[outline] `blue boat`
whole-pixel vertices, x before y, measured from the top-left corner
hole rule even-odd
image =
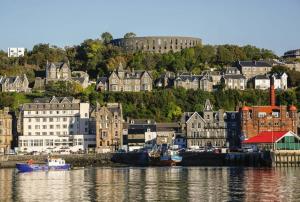
[[[33,164],[33,162],[34,161],[30,160],[26,163],[18,163],[17,162],[16,167],[19,171],[20,172],[24,172],[41,171],[60,170],[68,170],[72,167],[71,166],[70,164],[66,164],[64,159],[58,158],[48,158],[45,164]]]

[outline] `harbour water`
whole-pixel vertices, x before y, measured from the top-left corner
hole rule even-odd
[[[168,200],[181,201],[300,201],[300,168],[241,168],[219,167],[148,167],[144,168],[136,167],[123,167],[119,168],[109,167],[99,167],[97,168],[91,168],[79,169],[68,171],[59,171],[24,173],[19,173],[14,169],[0,169],[0,201],[52,201],[50,202],[59,201],[164,201]]]

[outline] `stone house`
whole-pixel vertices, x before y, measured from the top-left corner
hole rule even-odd
[[[97,79],[96,86],[96,90],[101,92],[108,91],[108,78],[106,77],[100,77]]]
[[[117,70],[113,71],[108,78],[108,89],[109,91],[120,92],[133,92],[148,91],[152,91],[152,85],[153,81],[150,72],[143,70],[136,70],[136,72],[133,68],[131,71],[125,70],[124,71],[123,67],[121,63],[117,69]]]
[[[0,154],[2,154],[8,152],[10,148],[11,150],[11,145],[13,140],[12,129],[12,117],[9,113],[9,108],[5,108],[1,110],[0,111]]]
[[[94,134],[96,137],[96,151],[100,153],[111,152],[115,151],[120,148],[123,143],[122,137],[123,131],[123,118],[122,105],[119,103],[108,103],[104,106],[100,106],[98,102],[96,106],[91,112],[90,127],[90,134]]]
[[[81,88],[86,88],[90,85],[89,80],[89,76],[86,72],[82,71],[71,71],[70,65],[69,62],[62,62],[50,63],[47,61],[45,73],[46,74],[41,77],[37,77],[35,78],[34,89],[39,90],[44,90],[46,85],[50,82],[64,81],[75,82],[81,85],[83,87]]]
[[[237,64],[237,66],[241,72],[246,78],[247,80],[251,79],[256,76],[259,75],[266,74],[272,70],[272,65],[264,61],[238,61]]]
[[[188,73],[182,73],[175,78],[174,83],[174,87],[176,88],[181,87],[185,89],[190,89],[197,90],[199,89],[205,91],[212,91],[213,88],[213,84],[212,79],[210,75],[206,73],[202,75],[195,75]]]
[[[168,88],[173,86],[174,85],[175,73],[167,71],[168,72],[166,72],[162,74],[161,74],[159,78],[155,80],[155,86],[157,87]]]
[[[245,90],[247,82],[246,81],[246,77],[241,74],[225,74],[227,75],[223,75],[220,82],[224,84],[226,89],[232,89]]]
[[[211,105],[209,100],[206,100],[204,109],[203,113],[193,112],[185,112],[182,116],[181,121],[182,129],[185,133],[187,142],[187,148],[200,147],[221,147],[226,146],[227,140],[227,133],[225,125],[224,116],[224,111],[222,110],[216,111],[218,112],[213,111],[212,105]]]
[[[29,82],[25,73],[23,76],[8,77],[6,76],[0,76],[0,91],[3,92],[30,92],[31,90],[29,87]]]

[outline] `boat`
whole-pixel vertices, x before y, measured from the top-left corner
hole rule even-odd
[[[33,160],[32,159],[30,160],[26,163],[18,163],[17,162],[16,167],[19,171],[20,172],[24,172],[41,171],[60,170],[68,170],[72,167],[71,166],[70,164],[66,164],[64,159],[60,158],[47,158],[46,163],[44,164],[34,164]]]
[[[168,149],[165,144],[161,146],[156,146],[150,151],[148,155],[149,157],[149,164],[155,166],[175,166],[179,164],[182,160],[182,156],[179,155],[179,151],[175,150]]]

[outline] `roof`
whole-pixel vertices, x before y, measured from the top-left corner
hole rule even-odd
[[[284,136],[290,132],[287,131],[267,131],[259,133],[259,135],[253,137],[243,141],[244,144],[248,144],[263,143],[274,143],[276,142]]]
[[[250,106],[245,106],[241,109],[244,110],[254,110],[260,112],[272,113],[274,110],[277,111],[281,109],[280,106],[256,106],[248,107]]]
[[[272,67],[270,64],[264,61],[238,61],[238,65],[242,67]]]
[[[102,82],[100,83],[104,83],[103,84],[107,82],[108,78],[106,77],[102,77],[98,78],[98,79],[97,83]]]
[[[256,75],[254,79],[257,80],[269,80],[270,79],[268,75],[257,75],[257,77]]]
[[[235,74],[237,75],[233,74],[229,74],[222,76],[226,79],[246,79],[246,77],[241,74]]]

